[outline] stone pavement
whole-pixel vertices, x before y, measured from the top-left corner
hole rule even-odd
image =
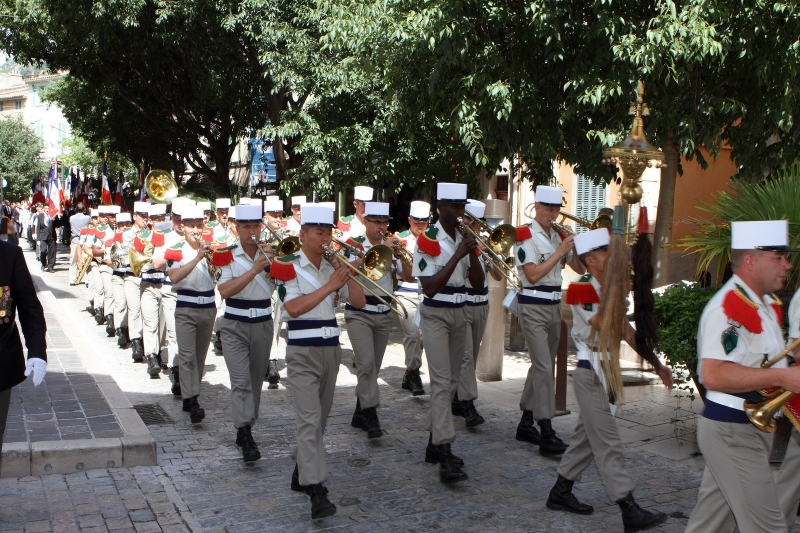
[[[540,456],[533,446],[512,439],[519,416],[518,400],[527,367],[525,355],[507,351],[502,382],[481,384],[477,406],[487,423],[470,430],[457,418],[454,451],[465,460],[470,480],[450,487],[438,483],[438,468],[423,461],[428,436],[424,429],[429,396],[413,397],[399,387],[404,369],[399,327],[396,323],[381,374],[380,421],[387,435],[369,442],[363,431],[350,427],[356,381],[347,340],[325,441],[330,474],[327,485],[338,512],[336,516],[312,522],[308,497],[289,490],[295,429],[291,394],[285,387],[263,391],[261,417],[253,432],[264,458],[250,466],[242,464],[230,415],[230,390],[224,359],[210,352],[200,400],[208,415],[201,425],[193,426],[170,393],[169,379],[149,380],[143,365],[132,363],[128,351],[121,351],[85,311],[82,288],[68,287],[63,272],[43,278],[50,289],[64,292],[57,298],[83,339],[132,404],[158,404],[174,422],[148,426],[158,445],[158,466],[96,469],[70,474],[0,479],[0,531],[224,532],[379,531],[582,531],[622,531],[618,507],[610,501],[594,465],[574,487],[578,498],[596,507],[593,516],[579,516],[547,510],[544,503],[556,476],[557,461]],[[626,388],[628,402],[619,413],[619,422],[626,445],[626,463],[636,482],[636,498],[643,506],[657,508],[671,515],[667,522],[653,531],[682,532],[695,502],[703,464],[689,434],[680,446],[671,419],[680,418],[692,427],[692,411],[675,411],[676,399],[657,386]],[[576,413],[556,418],[553,426],[567,440],[575,423]],[[567,408],[576,408],[570,390]]]

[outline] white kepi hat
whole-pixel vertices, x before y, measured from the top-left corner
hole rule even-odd
[[[373,188],[366,186],[356,186],[354,189],[354,200],[360,201],[367,202],[371,201],[373,197]]]
[[[97,217],[99,214],[99,209],[97,208],[91,208],[90,211],[90,217]]]
[[[437,183],[437,200],[455,203],[467,203],[467,185],[460,183],[445,183]]]
[[[284,209],[284,205],[282,201],[279,196],[275,195],[266,196],[266,200],[264,204],[263,212],[278,212],[282,213]]]
[[[562,206],[563,191],[560,188],[540,185],[536,187],[535,202],[550,206]]]
[[[301,206],[307,203],[307,201],[306,196],[292,196],[291,199],[291,205],[294,206]]]
[[[230,198],[217,198],[215,202],[215,206],[216,210],[227,209],[231,208],[231,202]]]
[[[150,204],[148,212],[149,216],[162,216],[166,215],[166,204]]]
[[[600,228],[589,231],[579,234],[574,237],[574,243],[577,255],[582,255],[591,251],[606,247],[609,245],[609,231],[605,228]]]
[[[770,251],[789,251],[788,220],[770,220],[764,221],[731,222],[731,231],[732,249],[739,250],[759,249]]]
[[[204,216],[203,211],[199,206],[195,205],[181,205],[181,216],[183,221],[194,220],[203,220]]]
[[[412,201],[410,207],[409,216],[413,218],[421,221],[429,219],[430,215],[430,204],[426,202],[422,201]]]
[[[119,213],[120,213],[121,209],[119,206],[109,205],[102,205],[100,206],[99,207],[99,213],[102,214],[111,214],[115,215]]]
[[[478,219],[484,218],[485,211],[486,205],[482,202],[475,200],[469,199],[465,207],[465,211],[466,211],[473,216]]]
[[[115,220],[116,218],[116,223],[130,223],[131,221],[131,216],[129,213],[125,212],[126,213],[120,213],[116,215]]]
[[[329,227],[333,227],[334,212],[330,208],[316,204],[303,204],[301,211],[301,225],[307,225]]]
[[[366,202],[364,216],[367,217],[372,217],[389,218],[389,204],[384,202]]]
[[[336,207],[336,202],[328,201],[324,202],[318,202],[317,205],[327,207],[335,211]]]
[[[183,197],[178,197],[173,200],[172,205],[172,213],[180,217],[187,206],[194,206],[195,202],[189,198]]]
[[[211,202],[209,201],[200,201],[202,202],[197,202],[197,206],[201,208],[202,211],[210,211],[211,209]]]
[[[149,202],[137,201],[134,203],[134,207],[133,211],[138,214],[145,215],[149,215],[150,206]]]
[[[256,205],[240,205],[236,207],[236,217],[235,219],[237,223],[246,222],[258,221],[260,222],[262,218],[262,212],[260,206]]]

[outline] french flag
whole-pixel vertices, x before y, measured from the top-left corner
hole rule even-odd
[[[34,204],[44,203],[46,200],[44,192],[45,190],[43,173],[39,172],[37,177],[34,180],[31,187],[31,192],[32,198],[31,203]]]
[[[120,171],[117,182],[116,186],[115,201],[115,205],[122,207],[124,207],[124,200],[123,196],[124,190],[124,174]]]
[[[148,198],[145,188],[145,174],[141,169],[139,172],[139,190],[138,201],[146,201]]]
[[[111,193],[108,180],[108,166],[106,161],[104,161],[102,175],[102,193],[101,200],[103,205],[112,205]]]
[[[64,200],[64,193],[57,175],[57,163],[54,163],[49,172],[49,176],[48,185],[46,191],[46,196],[51,214],[62,214],[62,204]]]

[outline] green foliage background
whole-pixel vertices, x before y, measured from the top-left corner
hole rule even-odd
[[[39,172],[47,170],[48,166],[41,158],[43,143],[31,128],[25,125],[20,119],[14,118],[0,119],[0,177],[7,179],[8,185],[4,190],[4,197],[12,201],[20,201],[30,196],[30,185]]]

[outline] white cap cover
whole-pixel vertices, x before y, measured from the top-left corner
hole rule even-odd
[[[427,220],[430,215],[430,204],[426,202],[422,201],[413,201],[410,205],[410,210],[409,215],[413,218],[421,220]]]
[[[238,205],[250,205],[251,198],[247,197],[240,197],[239,200]]]
[[[176,215],[181,216],[183,212],[187,206],[194,206],[195,202],[189,198],[183,197],[179,197],[174,199],[172,203],[172,213]]]
[[[482,202],[475,200],[469,199],[466,206],[465,205],[465,210],[476,218],[480,219],[484,217],[485,209],[486,205]]]
[[[536,189],[535,198],[535,202],[547,205],[554,205],[561,206],[562,204],[563,192],[561,188],[539,185]]]
[[[236,216],[235,220],[238,222],[258,221],[260,222],[262,218],[262,212],[260,206],[256,205],[240,205],[236,207]]]
[[[120,213],[116,215],[116,223],[130,223],[131,221],[131,216],[130,214],[126,212],[127,213]]]
[[[757,249],[776,249],[787,248],[789,243],[788,234],[788,220],[770,220],[763,221],[732,222],[731,229],[732,249],[738,250]]]
[[[366,202],[364,216],[367,217],[371,216],[376,217],[389,217],[389,204],[384,202]]]
[[[203,220],[204,216],[203,211],[199,206],[195,205],[182,205],[181,208],[181,216],[183,221],[194,220]]]
[[[197,206],[201,208],[201,210],[206,211],[210,211],[211,209],[211,202],[209,201],[200,201],[202,202],[197,202]]]
[[[150,204],[148,202],[136,201],[134,204],[134,213],[148,215],[149,213]]]
[[[331,201],[328,201],[324,202],[318,202],[317,205],[327,207],[335,211],[336,207],[336,203]]]
[[[90,211],[90,217],[97,217],[99,214],[99,209],[97,208],[91,208]]]
[[[278,195],[271,195],[266,197],[263,210],[265,212],[283,212],[284,208],[283,202]]]
[[[330,208],[316,204],[306,204],[302,206],[301,213],[301,225],[312,225],[333,227],[334,212]]]
[[[574,243],[576,252],[579,256],[589,252],[609,245],[609,231],[605,228],[599,228],[574,236]]]
[[[149,208],[149,213],[148,211],[149,216],[162,216],[166,215],[166,204],[151,204]]]
[[[355,200],[367,202],[372,200],[373,196],[373,188],[366,186],[356,186],[354,189],[354,198]]]
[[[295,196],[291,197],[291,205],[294,206],[303,205],[307,203],[307,201],[306,196]]]
[[[263,206],[263,200],[260,198],[247,198],[248,202],[246,203],[242,203],[239,205],[248,205],[257,206],[259,210],[262,210]]]
[[[231,200],[228,198],[217,198],[215,204],[215,206],[217,210],[224,209],[229,209],[231,205]]]
[[[450,201],[450,202],[465,203],[467,199],[467,185],[459,183],[437,183],[437,200]]]
[[[114,212],[110,208],[114,206],[102,205],[98,206],[98,213],[101,214],[110,214]]]

